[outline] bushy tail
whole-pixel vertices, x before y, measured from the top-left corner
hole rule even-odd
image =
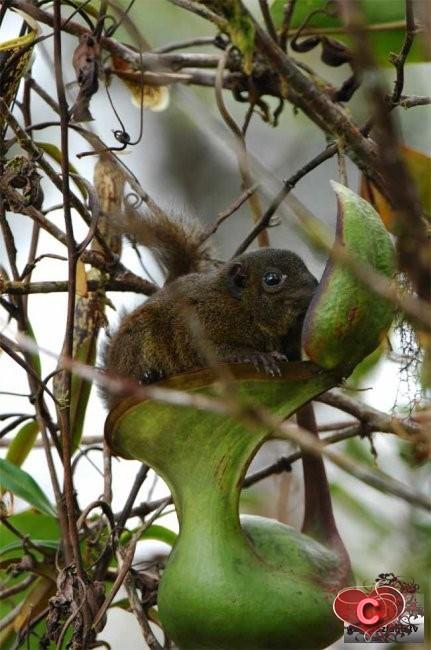
[[[133,238],[136,242],[149,248],[163,269],[166,275],[166,283],[184,275],[195,272],[200,272],[208,270],[214,266],[210,256],[210,246],[207,241],[204,230],[198,221],[183,217],[174,218],[161,211],[143,215],[131,207],[127,207],[120,221],[120,227],[122,232]]]

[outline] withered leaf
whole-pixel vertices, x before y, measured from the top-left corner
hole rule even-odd
[[[75,103],[71,111],[72,118],[77,122],[88,121],[93,119],[89,109],[89,105],[91,98],[98,90],[98,79],[100,60],[100,50],[99,45],[94,36],[89,33],[85,33],[80,38],[78,47],[75,49],[72,60],[80,90]]]

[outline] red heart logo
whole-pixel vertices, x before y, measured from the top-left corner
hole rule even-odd
[[[381,628],[388,625],[399,617],[405,609],[405,600],[401,592],[393,587],[386,585],[376,586],[369,594],[357,587],[344,589],[338,593],[333,606],[334,611],[338,618],[362,631],[366,640],[370,640],[374,633]]]

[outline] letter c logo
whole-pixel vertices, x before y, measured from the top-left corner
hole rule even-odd
[[[376,599],[372,598],[365,598],[358,603],[356,612],[359,620],[362,624],[367,625],[373,625],[379,621],[380,617],[377,613],[371,617],[365,616],[364,609],[370,605],[376,608],[379,608],[379,603]]]

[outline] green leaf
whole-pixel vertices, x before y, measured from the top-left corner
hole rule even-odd
[[[6,460],[15,465],[21,466],[31,450],[37,437],[39,430],[39,426],[38,422],[33,420],[23,425],[10,443],[7,451]]]
[[[26,472],[7,460],[0,458],[0,485],[33,506],[41,512],[47,514],[55,516],[57,512],[40,487],[32,477]]]
[[[255,41],[255,29],[251,17],[243,11],[241,4],[238,0],[231,0],[225,4],[224,12],[229,22],[228,31],[233,44],[239,49],[243,56],[243,66],[246,74],[250,74],[252,70],[252,63]]]
[[[32,538],[32,543],[43,550],[48,550],[57,551],[59,544],[59,540],[57,541],[42,539],[36,539]],[[0,556],[7,554],[12,551],[22,548],[22,540],[20,540],[0,547]]]
[[[383,65],[391,65],[389,57],[391,52],[398,53],[402,46],[405,33],[404,23],[405,19],[405,0],[362,0],[361,5],[366,23],[373,26],[373,30],[368,33],[369,41],[378,62]],[[339,29],[343,27],[342,21],[338,18],[329,16],[324,13],[320,12],[313,16],[307,28],[324,28],[324,33],[351,46],[351,37],[345,33],[339,33]],[[296,3],[291,23],[291,29],[298,28],[312,11],[325,8],[326,0],[301,0]],[[429,60],[424,43],[420,36],[415,39],[406,63],[421,62]],[[271,13],[276,26],[281,27],[283,19],[283,10],[286,0],[275,0],[271,7]]]
[[[151,539],[166,543],[172,547],[175,543],[177,538],[177,534],[173,531],[164,526],[158,524],[154,524],[144,531],[140,539],[142,540],[147,539]]]
[[[27,536],[33,540],[40,540],[41,544],[56,546],[60,541],[60,533],[58,521],[55,517],[37,512],[32,510],[27,510],[7,518],[8,520],[22,535]],[[22,546],[22,540],[19,538],[3,524],[0,523],[0,556],[9,555],[15,544],[17,549]]]
[[[97,337],[104,319],[105,300],[102,292],[96,291],[78,297],[75,304],[75,316],[73,336],[73,353],[74,359],[84,364],[93,366],[96,358]],[[77,375],[73,375],[72,379],[70,400],[72,443],[72,453],[76,450],[80,444],[88,402],[92,386],[91,382]],[[54,391],[60,398],[65,395],[62,376],[57,376],[54,380]]]
[[[356,367],[348,380],[348,388],[358,388],[366,378],[375,368],[386,352],[388,347],[387,341],[385,339],[372,353],[364,358]]]
[[[173,546],[177,538],[177,534],[173,531],[159,524],[153,524],[141,534],[140,540],[153,539],[167,544]],[[132,530],[124,530],[121,535],[119,540],[121,545],[128,543],[137,529]]]
[[[31,363],[34,370],[40,378],[41,374],[41,363],[39,354],[36,352],[31,352]],[[33,328],[28,320],[27,332],[26,333],[34,342],[37,346],[37,342],[34,333]]]
[[[73,375],[71,387],[71,411],[72,433],[72,452],[78,448],[81,440],[86,411],[92,386],[92,383],[82,378],[77,375]],[[74,357],[78,361],[85,363],[89,365],[94,365],[96,354],[96,348],[97,334],[90,336],[81,343]]]
[[[62,155],[60,149],[56,145],[47,142],[35,141],[35,144],[40,148],[46,153],[61,166],[62,160]],[[83,198],[86,199],[88,194],[85,186],[78,177],[74,176],[73,181],[78,188]],[[69,172],[78,175],[78,171],[74,165],[70,161],[68,165]]]
[[[347,440],[345,444],[345,450],[349,456],[362,463],[370,467],[375,467],[376,465],[375,461],[370,449],[370,445],[369,441],[364,440],[360,440],[357,438],[352,438]]]

